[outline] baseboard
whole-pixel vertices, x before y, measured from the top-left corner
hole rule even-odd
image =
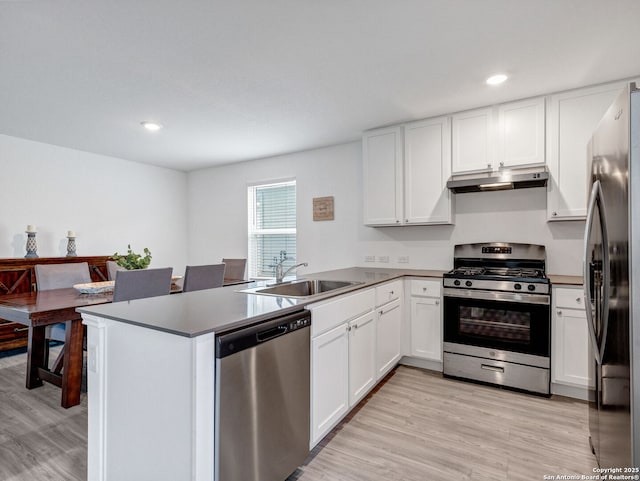
[[[408,356],[403,356],[399,362],[400,364],[439,372],[443,372],[442,362],[429,360]]]
[[[589,400],[589,390],[584,387],[579,387],[566,385],[562,384],[552,383],[551,386],[551,393],[554,395],[558,395],[582,400],[587,401]]]

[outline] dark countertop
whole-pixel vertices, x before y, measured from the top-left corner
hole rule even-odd
[[[403,276],[441,278],[445,271],[379,268],[360,268],[355,267],[304,275],[299,279],[315,279],[357,281],[362,283],[347,289],[308,299],[299,299],[242,293],[237,291],[250,287],[257,287],[258,283],[224,287],[158,297],[78,308],[79,312],[188,337],[194,337],[213,332],[220,333],[253,324],[278,316],[301,310],[307,305],[322,299],[344,294]]]

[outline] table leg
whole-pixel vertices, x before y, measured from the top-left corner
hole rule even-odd
[[[79,404],[82,378],[83,354],[83,327],[81,319],[66,321],[63,365],[62,376],[62,407],[68,408]]]
[[[28,334],[27,374],[26,381],[26,388],[31,389],[42,386],[43,382],[38,375],[38,368],[39,368],[44,366],[45,344],[45,327],[36,327],[30,326]]]

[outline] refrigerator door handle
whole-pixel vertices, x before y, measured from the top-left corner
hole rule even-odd
[[[598,180],[598,206],[600,214],[600,223],[602,231],[603,255],[603,278],[602,282],[603,286],[602,303],[602,332],[599,350],[601,364],[604,359],[604,354],[608,333],[609,315],[610,293],[611,269],[609,255],[609,245],[607,221],[607,214],[600,182]]]
[[[584,242],[584,255],[583,268],[585,301],[585,308],[588,327],[595,358],[599,365],[602,361],[600,346],[596,334],[593,313],[591,307],[593,303],[591,296],[591,276],[589,258],[591,241],[593,217],[595,212],[596,206],[600,208],[601,204],[598,199],[601,199],[602,195],[599,179],[593,183],[589,200],[585,229]],[[603,231],[603,244],[606,245],[604,237],[607,233]],[[608,249],[603,250],[608,251]]]

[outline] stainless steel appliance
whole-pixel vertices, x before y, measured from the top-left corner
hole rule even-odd
[[[216,337],[215,448],[215,481],[283,481],[302,463],[309,453],[310,409],[310,313],[305,311],[288,315],[237,331]]]
[[[599,124],[588,144],[587,150],[590,167],[588,178],[590,195],[585,233],[584,283],[587,315],[593,354],[588,361],[595,387],[590,398],[589,421],[591,447],[601,468],[621,468],[640,465],[640,392],[640,371],[636,355],[640,349],[640,329],[638,308],[640,300],[640,267],[633,253],[640,253],[640,224],[637,217],[640,213],[640,168],[640,94],[632,83],[618,96]]]
[[[550,394],[550,284],[545,272],[545,247],[538,245],[511,243],[480,243],[456,245],[454,249],[454,269],[443,276],[444,337],[443,372],[445,376],[468,379],[546,395]]]
[[[524,167],[507,169],[501,167],[499,171],[495,172],[490,169],[488,171],[463,174],[456,174],[451,176],[447,183],[447,187],[454,193],[462,193],[518,189],[523,188],[542,187],[546,185],[549,177],[549,173],[546,166],[537,166],[533,167]]]

